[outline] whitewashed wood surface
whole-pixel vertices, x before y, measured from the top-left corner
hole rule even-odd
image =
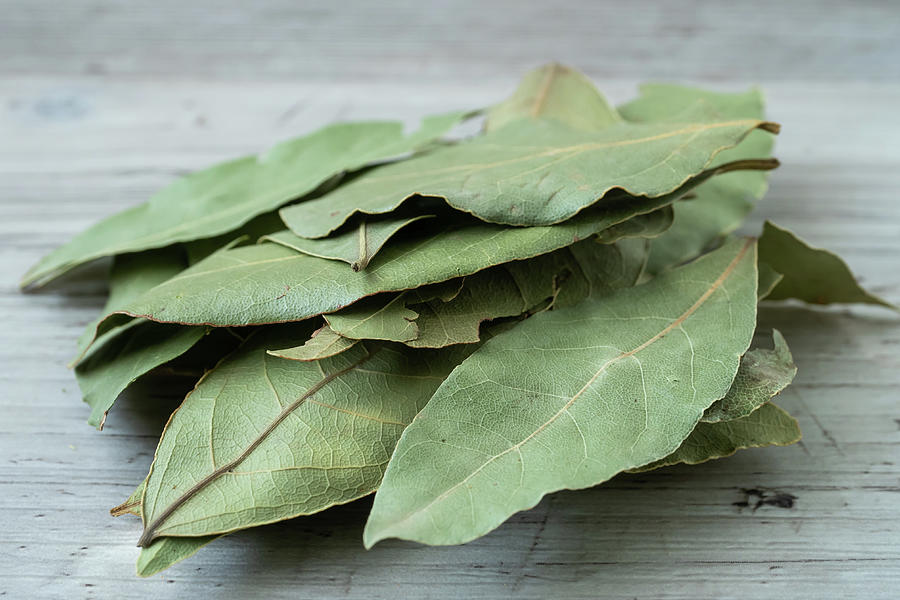
[[[83,423],[89,414],[65,365],[79,331],[101,305],[103,290],[96,267],[38,294],[19,294],[16,280],[40,256],[102,216],[140,201],[183,172],[262,148],[335,119],[383,117],[412,120],[429,112],[488,104],[509,92],[523,71],[552,58],[585,69],[616,102],[632,97],[640,80],[661,78],[733,89],[759,83],[767,91],[771,117],[785,124],[776,150],[783,163],[747,231],[768,217],[843,255],[873,292],[900,303],[900,5],[896,2],[398,2],[117,2],[78,0],[0,0],[0,452],[0,596],[14,598],[544,598],[898,598],[900,586],[900,318],[887,311],[778,307],[764,310],[761,326],[784,331],[801,371],[780,403],[800,419],[804,442],[791,448],[755,450],[706,465],[621,477],[596,489],[555,494],[482,539],[462,547],[429,548],[391,540],[366,553],[360,542],[368,501],[224,538],[170,570],[144,581],[133,574],[139,521],[107,515],[146,473],[161,427],[175,400],[145,386],[116,405],[102,434]],[[797,496],[793,508],[737,506],[752,487]]]

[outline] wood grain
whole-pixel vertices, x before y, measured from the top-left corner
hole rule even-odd
[[[510,92],[523,70],[551,58],[585,69],[616,102],[634,95],[638,80],[664,77],[734,90],[758,82],[766,89],[772,119],[785,125],[776,148],[783,165],[747,230],[769,217],[812,241],[840,252],[873,291],[900,303],[900,14],[894,2],[653,2],[634,7],[613,2],[383,3],[256,3],[0,0],[0,323],[0,405],[0,596],[19,598],[269,597],[274,598],[544,598],[767,598],[896,598],[900,574],[900,319],[886,311],[770,307],[761,316],[762,327],[783,330],[801,371],[780,403],[800,420],[805,440],[792,448],[751,450],[714,463],[622,477],[596,489],[556,494],[484,538],[462,547],[428,548],[391,540],[365,552],[360,541],[368,500],[311,517],[229,536],[161,575],[142,581],[132,574],[140,523],[107,515],[146,473],[163,423],[178,399],[142,384],[114,407],[102,434],[84,424],[88,414],[66,365],[78,334],[102,303],[102,265],[89,267],[42,293],[20,295],[15,282],[42,254],[106,214],[136,203],[185,171],[259,149],[337,118],[417,118],[429,112],[487,104]],[[797,496],[792,508],[760,505],[742,489]]]

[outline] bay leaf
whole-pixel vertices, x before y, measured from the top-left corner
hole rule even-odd
[[[188,264],[192,265],[206,258],[215,252],[227,247],[235,247],[248,244],[256,244],[262,237],[283,230],[284,226],[276,210],[256,217],[236,229],[214,237],[194,240],[182,244],[188,257]]]
[[[386,219],[363,219],[358,226],[343,233],[333,235],[326,238],[314,239],[302,238],[285,231],[276,232],[262,239],[277,242],[283,240],[296,250],[317,257],[343,261],[349,263],[355,272],[364,269],[371,260],[391,237],[405,227],[417,221],[434,217],[434,215],[420,215],[409,217],[390,217]]]
[[[766,221],[759,243],[759,256],[761,261],[783,276],[767,296],[768,300],[798,299],[811,304],[853,303],[874,304],[897,310],[895,306],[863,289],[858,283],[846,263],[838,256],[824,249],[812,247],[788,230]]]
[[[765,299],[771,294],[775,287],[784,277],[765,262],[758,262],[759,277],[758,292],[760,302]]]
[[[419,333],[416,321],[418,313],[409,309],[404,301],[405,293],[400,293],[391,298],[371,297],[365,298],[338,312],[327,314],[324,317],[330,328],[340,335],[353,339],[390,340],[404,342],[416,339]]]
[[[737,228],[767,189],[768,174],[760,171],[740,171],[714,178],[695,189],[691,200],[674,204],[675,220],[672,228],[667,234],[652,242],[648,269],[650,273],[656,273],[695,257]],[[640,97],[618,108],[628,121],[647,123],[671,120],[693,107],[705,106],[719,119],[764,119],[764,99],[758,88],[741,93],[720,93],[688,87],[666,84],[645,84],[640,87]],[[757,130],[747,136],[737,147],[723,151],[714,158],[713,164],[720,164],[734,160],[772,156],[773,136]]]
[[[727,393],[755,329],[757,294],[756,252],[754,240],[735,240],[688,265],[662,274],[649,282],[561,310],[538,314],[484,344],[452,372],[402,435],[378,491],[364,534],[366,548],[389,536],[432,544],[462,544],[490,531],[515,512],[532,507],[548,492],[594,486],[621,472],[670,455],[693,430],[706,408]]]
[[[487,224],[447,230],[427,238],[412,240],[385,248],[364,272],[354,273],[338,262],[310,256],[293,250],[287,236],[272,236],[277,242],[236,248],[217,253],[149,291],[100,325],[100,332],[120,322],[121,315],[190,324],[209,323],[217,326],[259,324],[299,320],[340,309],[366,296],[385,291],[404,290],[469,275],[492,265],[544,254],[604,230],[633,215],[633,205],[615,210],[604,210],[602,214],[587,213],[562,225],[533,228],[510,228]],[[656,200],[647,200],[645,206],[655,208]]]
[[[593,237],[565,248],[533,259],[512,262],[479,272],[466,278],[461,293],[450,302],[433,301],[409,306],[419,314],[415,322],[419,329],[419,336],[405,343],[413,347],[432,348],[461,343],[473,343],[480,340],[480,327],[483,322],[500,318],[517,316],[533,311],[544,301],[554,308],[563,308],[577,303],[589,296],[601,296],[621,287],[634,285],[645,261],[645,253],[629,249],[629,237],[614,244],[600,244]],[[635,248],[645,249],[645,244],[641,244]]]
[[[782,446],[793,444],[800,440],[801,434],[797,421],[782,409],[771,402],[767,402],[750,414],[733,420],[713,422],[700,422],[678,449],[664,458],[634,470],[632,472],[642,472],[680,463],[692,465],[733,455],[737,450],[775,445]]]
[[[207,238],[230,232],[256,216],[271,211],[288,202],[306,195],[339,174],[406,154],[444,134],[469,113],[456,112],[426,118],[418,131],[404,136],[401,122],[368,122],[332,124],[305,136],[280,143],[262,155],[245,157],[223,163],[179,179],[153,196],[149,201],[116,214],[94,225],[48,255],[26,273],[21,285],[42,284],[76,266],[101,257],[167,246],[174,243]]]
[[[437,348],[455,344],[479,342],[482,322],[522,315],[544,302],[560,307],[575,303],[589,295],[627,285],[634,285],[647,255],[643,243],[632,250],[624,249],[629,239],[620,240],[615,244],[601,244],[590,238],[573,245],[532,259],[507,263],[481,271],[469,276],[398,293],[381,294],[364,299],[343,310],[324,316],[329,323],[340,317],[338,331],[324,326],[327,350],[339,345],[339,352],[352,345],[356,339],[387,339],[418,348]],[[303,346],[269,354],[286,358],[309,359],[308,346],[318,348],[315,336]],[[409,325],[417,330],[416,337],[410,338]]]
[[[666,207],[681,195],[716,174],[736,168],[772,168],[773,162],[741,161],[707,171],[669,195],[657,198],[633,198],[627,195],[581,213],[572,219],[554,226],[517,228],[480,223],[390,245],[380,252],[364,272],[354,273],[336,262],[299,253],[288,248],[290,244],[279,237],[279,244],[267,243],[221,251],[149,291],[123,309],[107,317],[98,328],[98,334],[130,317],[142,317],[163,322],[233,326],[297,321],[338,310],[362,298],[379,292],[404,290],[465,276],[494,265],[544,254],[598,233],[603,242],[614,242],[618,237],[652,234],[670,223],[671,214],[654,212]]]
[[[85,402],[92,409],[87,422],[101,430],[108,411],[122,392],[138,378],[159,366],[181,355],[196,344],[206,334],[207,328],[160,324],[141,319],[132,320],[111,328],[87,350],[100,319],[89,324],[78,341],[78,357],[74,360],[75,376]],[[110,291],[104,312],[122,308],[149,289],[182,271],[186,265],[183,250],[174,246],[142,253],[115,256],[110,273]]]
[[[773,330],[774,350],[756,348],[749,351],[741,358],[740,366],[731,388],[724,397],[711,405],[704,414],[700,422],[711,423],[734,420],[748,415],[770,400],[790,384],[798,370],[784,338],[778,330]]]
[[[313,361],[333,356],[349,349],[359,342],[359,340],[347,338],[334,331],[326,324],[312,334],[311,338],[302,345],[278,350],[269,350],[268,354],[280,358],[304,361]]]
[[[373,345],[362,342],[338,355],[313,362],[286,360],[269,355],[265,350],[285,347],[308,336],[308,325],[299,323],[262,331],[202,379],[167,424],[158,448],[141,503],[145,529],[139,544],[146,547],[159,536],[208,536],[316,512],[370,494],[378,484],[400,432],[425,403],[450,370],[471,352],[466,346],[435,351],[411,350],[399,345]]]
[[[731,120],[684,123],[661,122],[641,124],[623,122],[595,132],[576,131],[554,121],[518,121],[474,139],[367,172],[323,196],[279,211],[287,227],[304,238],[326,237],[356,213],[381,214],[395,211],[408,199],[420,197],[442,198],[452,207],[491,223],[528,226],[549,225],[568,220],[613,190],[623,190],[633,196],[657,197],[668,194],[705,170],[716,154],[739,143],[749,132],[759,129],[777,133],[778,125],[756,119],[735,119]]]
[[[127,333],[117,335],[79,363],[75,370],[76,378],[84,400],[92,409],[87,422],[99,429],[103,428],[107,413],[122,392],[141,376],[183,354],[196,344],[208,332],[206,327],[188,327],[180,325],[161,324],[147,321],[139,321]]]
[[[77,341],[77,354],[69,366],[74,366],[85,357],[90,346],[99,347],[105,342],[101,339],[94,343],[94,336],[98,325],[104,316],[122,308],[148,290],[176,275],[187,267],[184,249],[175,246],[138,253],[123,254],[114,257],[109,274],[109,296],[99,316],[87,325]],[[110,339],[115,335],[107,335],[104,340]]]
[[[493,131],[519,119],[549,119],[558,121],[576,130],[587,131],[599,130],[621,122],[622,118],[597,89],[584,75],[570,68],[555,63],[543,66],[526,74],[516,90],[510,98],[492,107],[487,113],[485,121],[485,131]]]

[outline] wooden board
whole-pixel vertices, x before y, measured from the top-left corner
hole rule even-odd
[[[19,294],[16,280],[38,257],[106,214],[141,201],[180,173],[267,146],[337,118],[415,118],[446,109],[484,105],[506,95],[524,69],[554,57],[585,69],[616,102],[633,96],[638,80],[662,77],[734,90],[758,82],[767,92],[771,116],[785,125],[776,147],[784,166],[773,175],[771,190],[746,229],[754,232],[767,217],[841,253],[874,292],[900,303],[900,9],[893,2],[640,3],[574,2],[561,7],[545,3],[358,3],[341,7],[287,2],[240,3],[227,8],[212,2],[115,3],[0,0],[0,385],[0,595],[12,598],[160,598],[265,596],[271,598],[544,598],[763,598],[898,597],[900,582],[900,318],[880,310],[805,310],[795,306],[769,308],[762,315],[763,328],[779,327],[791,345],[801,373],[780,403],[800,419],[805,441],[791,448],[749,451],[715,463],[618,478],[596,489],[555,494],[482,539],[462,547],[428,548],[391,540],[366,553],[360,543],[368,501],[222,539],[167,572],[144,581],[133,576],[139,521],[106,514],[144,476],[173,399],[145,387],[116,405],[102,434],[84,424],[88,411],[66,366],[78,334],[103,301],[97,266],[40,294]],[[794,507],[752,506],[758,497],[743,490],[795,495]]]

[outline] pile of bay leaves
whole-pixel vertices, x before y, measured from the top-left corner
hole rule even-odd
[[[776,124],[765,120],[760,92],[717,93],[669,85],[645,85],[636,99],[614,109],[583,75],[552,64],[528,74],[510,98],[488,109],[429,117],[411,134],[398,122],[342,123],[179,179],[145,203],[103,220],[42,260],[25,276],[24,285],[40,285],[83,263],[112,256],[109,303],[80,339],[74,370],[95,426],[102,428],[117,397],[136,379],[157,377],[161,370],[201,365],[195,384],[164,429],[148,476],[113,514],[135,513],[144,521],[138,573],[155,574],[225,533],[309,514],[376,493],[363,538],[366,547],[391,536],[431,544],[460,544],[482,536],[553,491],[598,485],[619,473],[723,457],[743,448],[794,443],[801,436],[796,421],[770,400],[789,384],[797,370],[782,334],[771,331],[773,349],[752,347],[759,301],[792,299],[818,304],[856,302],[889,305],[860,288],[842,260],[767,222],[759,239],[730,236],[766,189]],[[462,120],[483,119],[477,135],[452,135]]]

